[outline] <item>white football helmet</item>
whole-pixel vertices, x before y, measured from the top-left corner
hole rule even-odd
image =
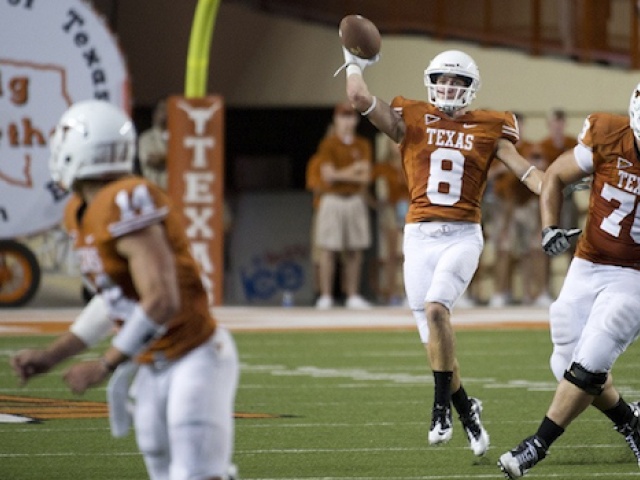
[[[630,101],[629,111],[630,121],[630,125],[634,133],[636,139],[640,142],[640,82],[635,88],[631,96]]]
[[[97,100],[87,100],[72,105],[61,117],[50,140],[50,155],[49,166],[52,178],[65,189],[71,189],[75,180],[109,178],[133,172],[136,138],[135,129],[131,120],[121,109],[105,101]]]
[[[424,82],[427,89],[429,102],[445,112],[450,114],[469,105],[475,97],[476,93],[480,88],[481,82],[478,67],[472,58],[464,52],[454,50],[450,50],[441,53],[434,57],[424,72]],[[437,85],[438,78],[443,74],[455,76],[464,80],[465,86],[443,85]]]

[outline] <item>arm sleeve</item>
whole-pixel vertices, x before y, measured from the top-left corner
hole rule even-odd
[[[390,104],[393,109],[402,116],[403,114],[403,110],[405,102],[405,98],[401,96],[397,96],[392,99],[391,104]]]
[[[589,115],[585,120],[581,131],[578,137],[578,142],[574,149],[574,156],[580,168],[587,173],[593,173],[594,169],[593,154],[594,144],[594,128],[597,123],[597,116]]]
[[[504,121],[502,125],[501,136],[506,139],[515,144],[519,141],[520,137],[519,128],[517,120],[514,114],[510,112],[505,112]]]
[[[113,327],[113,323],[109,317],[107,307],[102,296],[98,294],[94,296],[81,312],[70,327],[70,332],[77,336],[89,347],[91,347],[107,337]]]
[[[575,146],[573,151],[576,162],[581,169],[586,173],[589,174],[593,173],[594,169],[593,158],[593,154],[592,150],[588,148],[584,145],[579,143],[579,144]]]

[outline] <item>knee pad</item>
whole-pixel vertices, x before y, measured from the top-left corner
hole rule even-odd
[[[607,378],[607,372],[595,373],[586,370],[583,366],[578,363],[574,362],[564,374],[565,379],[590,395],[600,395]]]
[[[550,323],[550,328],[551,338],[554,346],[570,345],[573,350],[579,339],[583,327],[583,323],[575,311],[575,306],[567,303],[560,299],[551,304],[549,311]],[[565,367],[565,370],[570,364],[568,361]]]

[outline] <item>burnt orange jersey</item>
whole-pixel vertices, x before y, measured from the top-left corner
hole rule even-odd
[[[450,220],[480,223],[481,217],[480,203],[486,186],[487,172],[493,159],[498,142],[502,137],[516,144],[519,138],[517,122],[513,114],[506,112],[484,111],[479,110],[467,112],[454,120],[429,103],[397,97],[392,101],[392,107],[401,114],[406,125],[406,132],[401,148],[406,179],[411,201],[406,219],[407,223],[431,220]]]
[[[322,140],[315,155],[320,157],[319,164],[330,163],[337,169],[342,169],[351,165],[356,162],[361,161],[372,162],[372,148],[369,140],[360,136],[355,136],[352,144],[345,144],[335,135],[330,135]],[[327,187],[326,193],[333,193],[345,195],[349,195],[362,192],[362,184],[351,182],[335,182]]]
[[[322,161],[322,157],[318,155],[313,155],[308,161],[306,169],[306,189],[313,193],[313,208],[317,209],[320,199],[322,193],[326,191],[328,187],[323,181],[320,169]]]
[[[539,145],[542,151],[543,156],[547,167],[556,160],[558,156],[568,150],[574,147],[577,143],[576,138],[569,136],[565,136],[563,140],[563,144],[558,147],[555,145],[552,138],[548,137],[542,140]]]
[[[575,255],[591,262],[640,269],[640,212],[638,207],[640,195],[640,162],[635,144],[635,138],[629,124],[629,117],[601,113],[590,115],[586,120],[579,138],[580,144],[591,150],[593,163],[593,180],[590,198],[588,216],[584,232],[580,238]],[[582,155],[577,152],[578,163],[583,166]]]
[[[516,145],[517,150],[522,156],[526,158],[530,153],[534,147],[535,144],[531,142],[524,140],[521,139]]]
[[[176,359],[206,341],[215,330],[215,322],[209,312],[207,295],[202,285],[197,265],[191,255],[182,219],[177,211],[171,208],[168,197],[159,187],[139,177],[128,177],[108,183],[100,190],[89,205],[85,205],[77,195],[68,203],[65,215],[65,226],[73,240],[75,249],[79,255],[82,274],[96,289],[110,299],[106,305],[126,304],[139,299],[129,269],[128,261],[117,253],[116,247],[117,239],[155,224],[162,224],[174,258],[180,293],[180,311],[169,321],[167,333],[152,344],[149,350],[140,356],[139,361],[144,363],[152,361],[154,354],[160,352],[166,359]],[[115,320],[121,312],[112,310],[110,314]]]

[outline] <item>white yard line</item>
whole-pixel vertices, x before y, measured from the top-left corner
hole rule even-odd
[[[233,331],[272,330],[340,329],[415,329],[415,323],[410,311],[406,308],[376,307],[369,310],[355,311],[337,308],[326,311],[320,311],[310,307],[281,308],[277,307],[234,307],[225,306],[212,308],[214,315],[221,324]],[[520,307],[496,308],[481,308],[457,309],[452,316],[453,324],[460,327],[478,327],[483,325],[528,326],[544,326],[548,318],[548,310],[544,308]],[[0,309],[0,333],[19,333],[23,327],[25,333],[33,333],[34,325],[45,323],[69,323],[79,314],[79,308],[44,309],[24,308],[26,309]]]

